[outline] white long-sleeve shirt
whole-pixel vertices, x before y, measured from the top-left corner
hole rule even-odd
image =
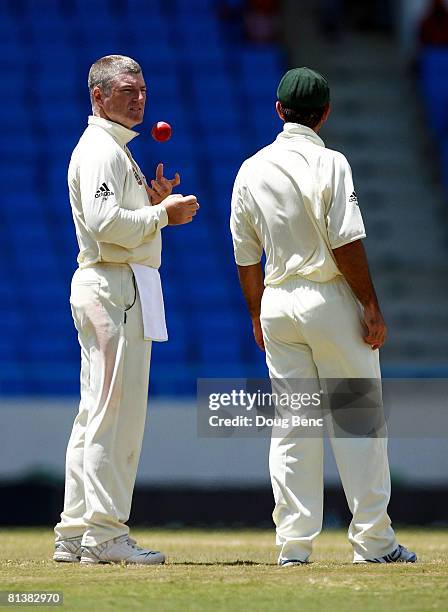
[[[68,174],[70,200],[79,248],[78,263],[80,267],[87,267],[99,262],[120,263],[137,263],[158,269],[161,262],[161,229],[168,224],[168,217],[163,203],[151,207],[146,191],[143,174],[125,145],[139,133],[116,123],[90,115],[86,128],[72,154]]]
[[[326,282],[340,274],[331,250],[365,237],[365,231],[353,183],[351,169],[347,160],[341,153],[326,148],[320,137],[309,127],[287,122],[275,141],[244,162],[236,178],[232,199],[231,226],[236,264],[243,266],[259,263],[264,249],[266,256],[265,285],[277,285],[292,276],[302,276],[317,282]]]

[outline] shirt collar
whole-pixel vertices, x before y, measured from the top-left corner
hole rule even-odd
[[[277,139],[282,140],[286,139],[297,138],[304,139],[310,141],[319,146],[325,147],[325,143],[317,134],[314,130],[306,126],[296,123],[292,123],[288,122],[283,125],[283,131],[278,135]]]
[[[97,116],[89,116],[88,121],[88,125],[95,125],[100,127],[109,133],[120,145],[120,146],[124,146],[134,138],[140,134],[133,130],[131,130],[119,124],[105,119]]]

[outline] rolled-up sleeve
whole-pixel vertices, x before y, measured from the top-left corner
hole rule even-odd
[[[262,255],[263,247],[251,221],[250,215],[247,211],[245,205],[245,198],[246,190],[241,171],[235,181],[232,196],[231,207],[230,228],[232,236],[235,260],[238,265],[243,266],[253,265],[260,262]]]
[[[148,206],[135,210],[130,210],[122,206],[123,191],[126,175],[126,163],[115,150],[108,153],[85,156],[80,165],[80,192],[83,212],[86,225],[92,236],[97,242],[112,243],[127,248],[134,248],[152,239],[156,231],[164,227],[168,224],[167,212],[163,204]]]
[[[330,244],[333,249],[337,248],[366,236],[363,220],[359,207],[353,181],[351,168],[347,160],[342,154],[338,154],[334,160],[330,182],[331,185],[326,220],[328,235]]]

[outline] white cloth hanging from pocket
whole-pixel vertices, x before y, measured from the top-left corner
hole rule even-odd
[[[162,289],[160,275],[157,269],[131,262],[130,266],[134,274],[139,292],[143,319],[144,334],[144,338],[162,342],[168,340],[168,337],[165,318],[165,313]]]

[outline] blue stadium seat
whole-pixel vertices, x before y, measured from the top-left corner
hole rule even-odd
[[[83,80],[83,84],[90,67],[96,60],[104,56],[114,54],[121,54],[126,55],[125,50],[119,43],[117,37],[104,35],[104,37],[95,38],[87,35],[82,37],[82,45],[85,51],[85,56],[87,60],[86,64],[88,64],[86,68],[83,72],[84,79]]]
[[[238,100],[231,86],[230,80],[222,77],[216,78],[211,77],[208,79],[204,74],[200,78],[195,79],[192,85],[193,93],[195,97],[197,106],[203,109],[211,109],[215,107],[226,110],[229,116],[236,116],[238,110],[237,105]]]
[[[11,3],[3,2],[0,5],[0,22],[5,28],[9,25],[15,24],[16,20],[10,9],[12,8],[10,4]]]
[[[17,309],[5,309],[5,313],[2,313],[2,318],[4,326],[7,330],[15,329],[16,331],[25,329],[26,325],[26,320],[23,314],[24,313]],[[14,291],[15,295],[18,294]]]
[[[157,0],[152,0],[150,4],[148,4],[147,0],[126,0],[126,6],[128,14],[131,18],[136,18],[145,22],[146,21],[148,29],[152,29],[152,20],[162,21],[163,17],[161,10],[161,5],[164,1],[160,2]],[[165,25],[164,20],[162,25]]]
[[[220,335],[215,340],[211,337],[207,339],[201,347],[200,355],[202,360],[206,363],[211,363],[222,364],[222,362],[238,363],[241,362],[241,346],[236,331],[227,337],[222,334],[222,326],[220,329]],[[223,374],[227,377],[229,375]]]
[[[192,13],[199,16],[205,16],[210,15],[210,17],[214,16],[218,3],[214,0],[175,0],[175,5],[176,7],[175,14],[186,21],[191,17]]]
[[[213,70],[225,70],[225,53],[223,48],[217,45],[208,47],[205,52],[204,49],[200,44],[188,44],[184,43],[181,50],[181,57],[188,67],[194,67],[198,70],[209,70],[211,73]]]
[[[233,100],[229,100],[229,105],[223,101],[214,103],[211,100],[208,104],[206,100],[197,100],[196,104],[199,114],[200,112],[199,120],[203,127],[205,133],[210,139],[216,128],[219,131],[227,133],[227,139],[231,140],[231,135],[235,134],[240,126],[237,113],[236,107],[233,103]],[[219,137],[217,137],[215,146],[219,146],[220,142]]]
[[[66,338],[73,336],[76,332],[74,327],[67,292],[67,300],[57,309],[53,309],[51,313],[51,319],[52,329],[55,334],[67,334]],[[48,324],[49,312],[43,309],[35,309],[33,316],[33,325],[37,330],[44,331],[48,329]]]
[[[18,65],[22,65],[28,60],[30,51],[25,45],[20,42],[19,37],[12,40],[5,39],[2,43],[1,47],[3,56],[2,57],[2,72],[4,70],[16,81],[26,76],[23,69],[18,70]],[[0,32],[0,38],[2,35]]]
[[[47,106],[41,105],[41,122],[42,126],[57,135],[58,131],[58,126],[62,126],[65,131],[69,129],[72,130],[86,126],[87,123],[85,114],[76,105],[76,107],[69,103],[70,97],[65,104]]]
[[[41,31],[39,37],[36,37],[34,46],[38,62],[38,71],[42,74],[42,78],[48,83],[52,80],[52,93],[60,91],[62,85],[65,87],[68,83],[74,87],[76,83],[79,87],[79,79],[80,73],[77,69],[77,63],[73,61],[73,51],[72,47],[67,39],[66,33],[60,32],[56,35],[51,31]],[[49,90],[45,90],[46,100],[48,101]],[[35,89],[39,92],[39,87]]]
[[[151,63],[151,65],[144,69],[145,77],[148,90],[149,99],[156,97],[163,99],[161,100],[175,98],[181,95],[181,85],[176,73],[170,72],[160,71],[155,63]]]
[[[30,302],[29,306],[31,310],[33,309],[32,304],[41,307],[53,307],[56,303],[58,308],[66,307],[69,293],[68,292],[68,287],[64,287],[56,278],[45,277],[47,278],[36,279],[36,283],[30,283],[26,288],[26,294]]]
[[[44,330],[39,332],[32,328],[27,331],[27,338],[26,347],[28,358],[38,361],[52,359],[62,359],[69,357],[72,351],[72,347],[71,338],[57,333],[50,334]],[[51,318],[51,313],[47,312],[47,316]]]
[[[196,19],[192,20],[191,16],[182,28],[182,42],[186,47],[201,48],[203,52],[205,48],[208,52],[210,48],[214,49],[218,54],[223,54],[225,50],[221,45],[220,36],[220,30],[218,24],[208,19]]]
[[[3,192],[9,194],[5,203],[5,212],[7,213],[11,208],[11,202],[21,201],[16,197],[21,195],[24,204],[31,194],[35,197],[33,192],[35,185],[35,164],[31,162],[27,162],[23,161],[22,163],[18,160],[13,159],[2,163],[1,174]]]
[[[25,13],[30,22],[43,23],[50,20],[62,20],[61,5],[61,0],[45,0],[45,10],[43,10],[42,0],[25,0],[24,4],[25,6]]]
[[[283,71],[283,57],[276,46],[271,48],[265,46],[261,47],[254,47],[248,46],[242,50],[240,57],[240,64],[243,74],[252,74],[257,73],[269,76],[269,75],[276,74],[281,75]]]
[[[8,156],[11,160],[11,156],[19,158],[23,161],[24,153],[28,159],[37,157],[36,155],[40,149],[41,145],[34,135],[29,129],[25,129],[23,125],[16,126],[15,134],[11,134],[6,131],[0,131],[0,151],[8,151]]]
[[[160,12],[150,10],[146,13],[141,13],[140,18],[136,18],[131,14],[129,14],[129,20],[132,25],[132,32],[140,44],[147,42],[154,45],[163,41],[169,41],[169,28],[164,16],[162,16]]]
[[[25,379],[24,385],[27,393],[33,396],[40,395],[47,395],[63,396],[78,395],[79,391],[79,361],[71,362],[67,359],[55,358],[43,360],[42,359],[36,360],[35,359],[24,365]],[[57,376],[54,375],[57,371]]]
[[[33,281],[37,278],[41,278],[44,274],[52,278],[59,277],[59,266],[56,254],[51,250],[50,246],[47,242],[39,241],[29,243],[31,247],[27,252],[17,249],[14,254],[14,258],[16,266],[22,280],[29,281]]]
[[[29,110],[22,101],[17,101],[14,105],[10,105],[8,109],[8,120],[14,124],[19,127],[19,131],[23,127],[27,127],[30,125],[29,118]]]
[[[146,114],[146,118],[144,126],[138,126],[137,131],[143,133],[142,129],[146,127],[146,133],[149,134],[153,122],[161,120],[169,121],[173,128],[173,137],[178,130],[185,131],[188,116],[185,108],[182,104],[184,98],[175,96],[166,96],[162,91],[159,96],[158,90],[149,91]],[[151,124],[148,123],[151,118]]]
[[[428,121],[438,142],[441,136],[448,136],[448,83],[446,77],[448,66],[448,50],[440,47],[427,47],[421,52],[420,61],[420,79],[422,91],[427,112]]]
[[[234,162],[238,162],[243,157],[245,149],[245,142],[238,129],[237,123],[223,121],[218,127],[227,129],[226,133],[222,129],[205,131],[201,146],[213,160],[220,161],[221,164],[227,160]],[[222,172],[222,165],[221,165],[218,167],[214,167],[212,171]]]
[[[106,26],[111,18],[110,5],[109,0],[75,0],[74,5],[74,12],[73,17],[79,19],[82,23],[91,22],[103,23]]]
[[[23,93],[29,88],[30,82],[30,75],[22,67],[18,70],[18,62],[20,62],[20,53],[18,53],[14,47],[9,50],[2,49],[7,54],[2,61],[2,73],[3,77],[8,83],[10,87],[14,87],[19,93]]]
[[[5,335],[3,334],[0,338],[0,368],[2,362],[11,358],[14,352],[15,347],[13,341],[12,337],[9,335]]]

